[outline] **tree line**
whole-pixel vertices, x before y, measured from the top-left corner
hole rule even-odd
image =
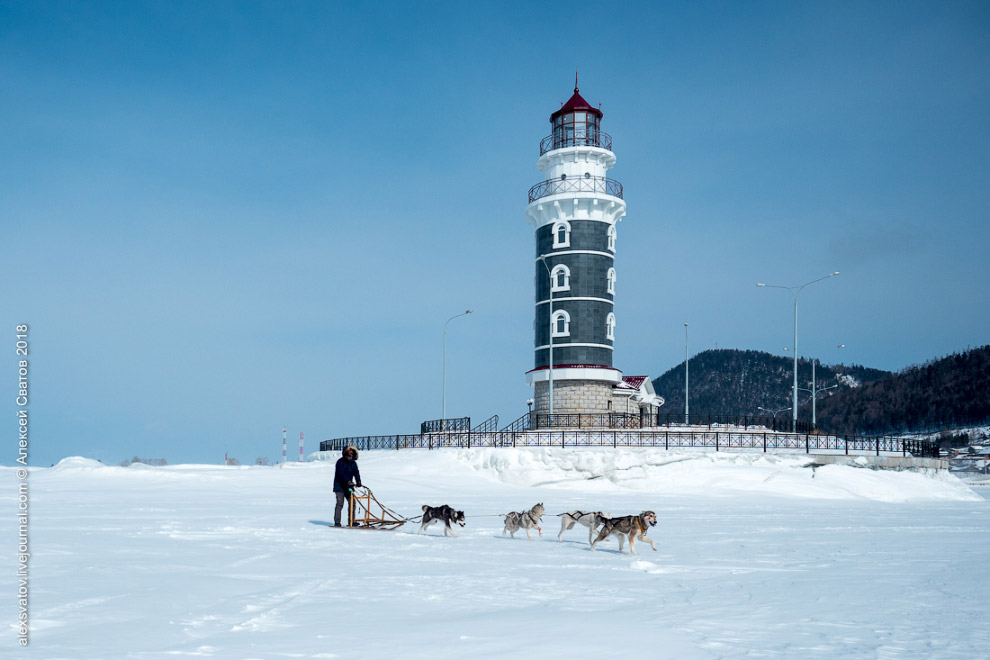
[[[812,362],[805,359],[798,360],[798,386],[808,391],[799,391],[799,417],[811,421],[811,389],[818,390],[817,423],[819,429],[834,433],[876,434],[934,430],[987,422],[990,415],[990,346],[984,346],[909,367],[897,373],[856,365],[824,365],[816,362],[814,389],[812,385]],[[765,410],[778,411],[788,417],[792,400],[793,359],[760,351],[719,349],[708,350],[691,357],[689,367],[691,413],[719,415],[765,415]],[[661,412],[681,412],[684,408],[684,362],[653,380],[655,390],[667,400]]]

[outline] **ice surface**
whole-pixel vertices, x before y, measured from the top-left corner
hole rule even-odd
[[[444,538],[438,526],[420,537],[414,524],[392,532],[330,529],[332,464],[316,463],[278,467],[236,466],[108,467],[77,457],[31,473],[31,645],[24,654],[16,645],[13,569],[0,576],[1,607],[9,633],[0,637],[0,658],[386,658],[611,657],[628,654],[660,658],[981,658],[990,642],[985,624],[990,505],[952,477],[831,465],[812,469],[804,456],[683,453],[628,449],[473,450],[362,452],[361,475],[385,504],[412,517],[423,504],[452,504],[470,516],[460,539]],[[639,556],[620,555],[613,540],[589,552],[586,529],[578,526],[556,542],[560,512],[571,509],[604,510],[616,515],[654,509],[661,521],[650,533],[660,551],[638,543]],[[528,508],[541,500],[547,507],[542,538],[502,538],[500,513]],[[12,510],[16,481],[13,468],[0,468],[0,500]],[[10,515],[0,525],[4,538],[16,537]]]

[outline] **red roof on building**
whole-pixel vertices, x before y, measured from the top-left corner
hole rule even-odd
[[[551,123],[558,115],[578,111],[589,111],[601,118],[604,114],[598,109],[593,107],[580,95],[577,87],[574,88],[574,93],[570,99],[562,105],[562,107],[551,115]]]
[[[639,390],[643,384],[650,377],[646,376],[624,376],[622,379],[622,384],[632,388],[636,390]]]

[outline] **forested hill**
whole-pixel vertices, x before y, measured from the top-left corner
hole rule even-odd
[[[699,414],[762,415],[758,407],[774,410],[789,408],[792,400],[793,374],[793,358],[760,351],[748,351],[729,349],[706,350],[689,358],[690,412]],[[825,365],[818,363],[815,372],[816,386],[819,390],[836,385],[829,393],[842,389],[856,389],[863,384],[890,376],[890,372],[860,366]],[[653,380],[654,389],[667,400],[661,412],[677,413],[684,411],[684,362]],[[809,360],[798,359],[798,387],[811,389],[812,366]],[[800,392],[799,401],[811,400],[808,393]],[[820,394],[819,401],[827,395]]]
[[[842,432],[879,433],[931,430],[986,423],[990,418],[990,344],[909,368],[867,384],[855,391],[838,391],[835,396],[819,401],[817,411],[819,427]]]
[[[893,373],[856,365],[817,365],[816,370],[817,389],[831,388],[820,394],[817,404],[818,427],[825,431],[863,433],[888,433],[986,423],[990,418],[990,346],[983,346]],[[758,407],[774,410],[789,408],[792,396],[793,362],[791,358],[762,352],[723,349],[706,351],[690,358],[690,409],[693,414],[759,415]],[[680,413],[684,410],[684,367],[682,363],[652,381],[657,392],[667,400],[661,412]],[[811,362],[799,359],[798,377],[799,387],[811,389]],[[810,393],[802,391],[799,395],[799,417],[810,421]]]

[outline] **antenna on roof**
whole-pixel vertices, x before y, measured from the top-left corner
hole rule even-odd
[[[578,71],[576,67],[575,76],[575,87],[574,92],[578,94],[579,89],[578,88]]]

